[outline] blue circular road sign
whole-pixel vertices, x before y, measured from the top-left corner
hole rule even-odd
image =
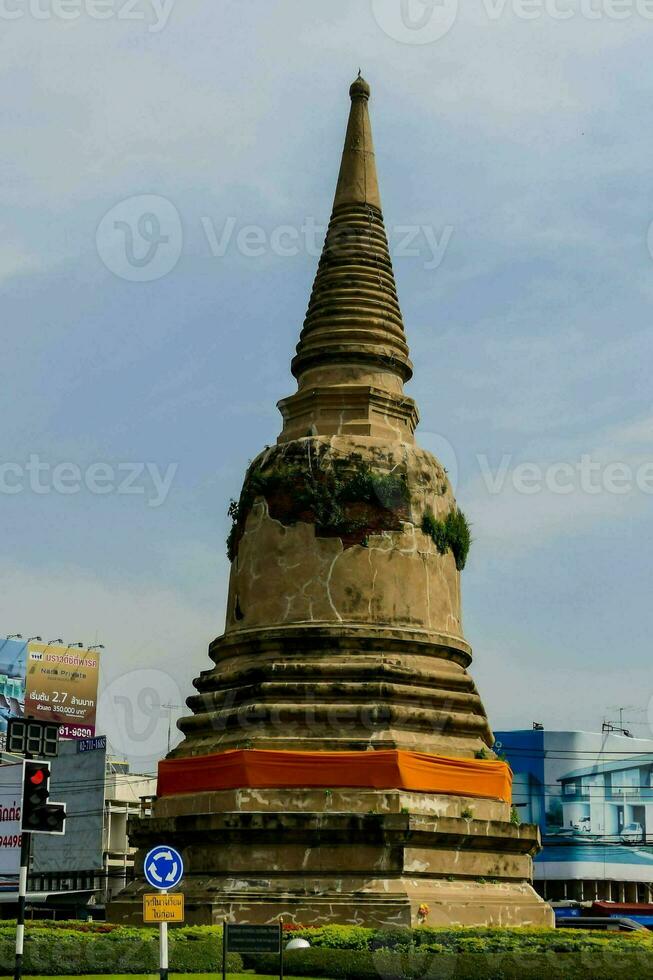
[[[183,876],[184,867],[182,858],[178,851],[166,845],[161,845],[150,850],[145,858],[144,867],[144,874],[147,881],[152,887],[162,890],[172,888],[180,882]]]

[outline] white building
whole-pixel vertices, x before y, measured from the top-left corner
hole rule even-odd
[[[112,895],[124,887],[130,876],[134,862],[134,849],[129,846],[127,827],[129,816],[149,814],[149,804],[156,791],[156,776],[130,773],[128,763],[106,757],[105,751],[76,756],[76,746],[73,742],[64,744],[63,751],[53,765],[50,798],[67,803],[66,835],[62,836],[40,835],[33,837],[31,869],[28,883],[29,903],[35,910],[47,908],[52,915],[78,915],[95,910],[99,915]]]
[[[156,777],[129,773],[128,763],[107,759],[105,785],[103,836],[103,873],[102,903],[106,904],[107,900],[126,885],[129,875],[134,864],[133,857],[135,849],[130,847],[127,832],[128,820],[130,816],[146,816],[150,814],[150,802],[156,791]]]
[[[599,835],[608,842],[647,843],[647,838],[653,835],[653,754],[641,754],[630,758],[605,761],[571,771],[560,779],[563,827]]]

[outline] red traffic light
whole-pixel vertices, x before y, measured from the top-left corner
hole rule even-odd
[[[32,833],[63,834],[65,830],[65,803],[49,803],[49,785],[51,774],[51,766],[49,761],[41,760],[23,760],[23,785],[21,823],[21,828],[24,833]]]

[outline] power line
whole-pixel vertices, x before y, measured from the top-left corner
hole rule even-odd
[[[623,749],[619,750],[593,749],[542,749],[519,746],[506,746],[502,744],[497,750],[503,755],[508,753],[531,756],[539,758],[561,758],[587,756],[614,756],[626,758],[630,756],[646,756],[653,755],[653,740],[651,740],[651,747],[647,750],[631,750]]]

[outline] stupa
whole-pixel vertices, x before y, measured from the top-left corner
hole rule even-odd
[[[270,922],[279,915],[301,924],[346,923],[389,926],[417,924],[551,924],[552,912],[532,889],[532,858],[539,848],[538,829],[511,819],[510,770],[493,752],[493,734],[470,673],[471,652],[461,626],[460,576],[469,548],[469,529],[442,465],[414,442],[419,412],[403,389],[412,372],[384,225],[368,110],[370,87],[361,76],[350,86],[351,108],[331,219],[292,369],[298,391],[279,403],[284,425],[276,445],[265,449],[248,468],[239,501],[232,504],[233,527],[228,543],[231,571],[225,632],[209,646],[212,666],[197,677],[188,715],[178,723],[185,739],[161,764],[153,817],[130,823],[131,842],[138,847],[137,869],[149,847],[166,842],[182,850],[187,870],[184,886],[187,922]],[[139,877],[110,905],[113,921],[139,921],[145,883]]]

